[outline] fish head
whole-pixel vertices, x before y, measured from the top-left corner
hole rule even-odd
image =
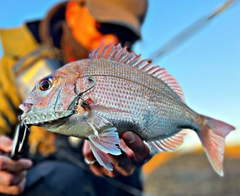
[[[78,97],[81,90],[81,81],[82,83],[81,74],[81,70],[75,71],[71,67],[67,66],[62,68],[38,81],[35,85],[34,89],[30,93],[20,106],[20,108],[24,113],[20,116],[20,120],[25,124],[42,126],[42,125],[47,123],[53,125],[54,125],[55,121],[63,120],[68,117],[75,114],[75,110],[79,100]]]

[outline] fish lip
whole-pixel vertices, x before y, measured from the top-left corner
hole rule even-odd
[[[29,104],[29,103],[22,102],[19,107],[23,112],[20,116],[19,114],[19,117],[18,117],[21,122],[23,122],[25,118],[29,117],[28,116],[28,113],[31,111],[33,104]]]
[[[25,113],[30,111],[32,108],[33,104],[22,102],[24,103],[20,104],[19,108]]]

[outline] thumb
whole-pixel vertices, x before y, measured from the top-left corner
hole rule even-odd
[[[0,151],[2,151],[6,153],[10,153],[12,149],[12,140],[5,136],[0,136]]]

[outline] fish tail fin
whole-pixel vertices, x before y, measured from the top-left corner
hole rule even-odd
[[[224,148],[225,142],[225,138],[231,131],[235,129],[236,128],[224,122],[208,117],[204,116],[205,122],[200,131],[197,132],[198,135],[201,141],[208,158],[211,164],[214,169],[220,176],[224,176],[223,168]]]

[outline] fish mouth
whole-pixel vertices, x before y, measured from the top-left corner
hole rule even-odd
[[[65,118],[67,118],[76,113],[75,112],[74,110],[66,110],[60,111],[50,110],[42,112],[40,111],[36,111],[36,109],[34,109],[32,104],[29,104],[23,103],[19,106],[22,111],[23,109],[23,114],[19,116],[19,119],[23,124],[28,125],[34,125],[41,126],[45,124],[59,124],[59,121],[61,121]]]
[[[31,110],[33,105],[34,104],[31,104],[23,102],[19,107],[24,113],[25,113]]]
[[[20,116],[20,119],[23,124],[28,125],[34,125],[38,126],[49,125],[54,125],[58,124],[58,125],[62,124],[67,120],[63,120],[66,119],[75,113],[72,111],[52,111],[54,112],[42,113],[34,113],[24,114]]]

